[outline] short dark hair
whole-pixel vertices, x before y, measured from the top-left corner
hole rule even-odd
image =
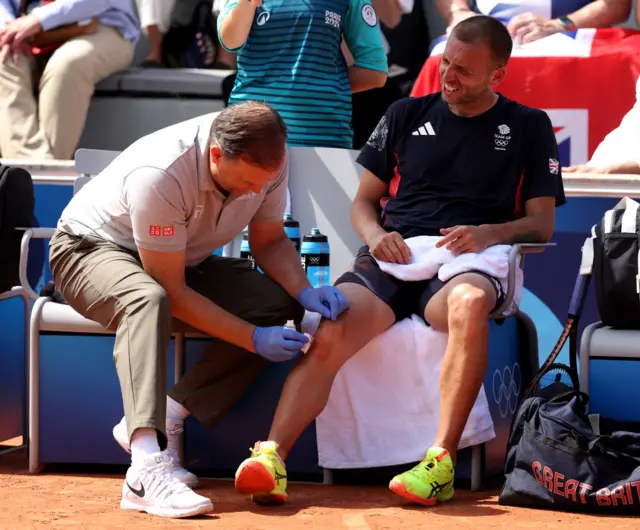
[[[282,118],[277,111],[265,103],[254,101],[247,101],[226,107],[213,121],[210,132],[209,144],[214,144],[219,146],[224,156],[234,159],[241,159],[250,164],[269,170],[277,169],[285,157],[287,137],[287,128]]]
[[[501,66],[505,66],[510,58],[513,46],[513,41],[506,27],[499,21],[493,17],[482,15],[477,15],[466,19],[457,24],[450,34],[460,41],[466,44],[472,44],[481,43],[487,46],[490,50],[494,61]]]

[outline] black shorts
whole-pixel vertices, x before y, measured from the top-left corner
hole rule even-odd
[[[381,270],[376,261],[370,253],[368,247],[364,246],[359,250],[352,268],[337,279],[335,286],[344,283],[354,283],[364,286],[389,306],[394,313],[397,322],[414,314],[424,318],[424,311],[431,298],[446,284],[436,276],[428,280],[418,281],[403,281]],[[470,271],[463,274],[471,273],[478,274],[488,279],[494,287],[496,294],[496,308],[504,301],[505,295],[501,283],[496,279],[481,271]]]

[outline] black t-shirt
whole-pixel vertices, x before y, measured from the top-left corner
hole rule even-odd
[[[524,216],[524,202],[537,197],[555,196],[557,207],[565,203],[557,143],[550,119],[545,112],[519,104],[500,95],[496,104],[482,115],[471,117],[460,117],[451,112],[439,93],[417,98],[406,98],[392,103],[359,155],[358,162],[389,186],[389,196],[382,200],[384,229],[401,233],[405,238],[420,235],[440,235],[439,229],[459,225],[501,224]]]

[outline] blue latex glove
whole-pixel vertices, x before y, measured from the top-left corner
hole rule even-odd
[[[340,290],[332,286],[324,286],[317,288],[304,288],[298,295],[298,302],[308,311],[318,313],[323,317],[329,319],[334,320],[343,312],[349,308],[349,302]]]
[[[257,327],[254,332],[253,337],[254,348],[257,354],[273,362],[280,362],[287,361],[295,357],[300,351],[303,346],[310,341],[308,337],[292,329],[279,326],[271,327]]]

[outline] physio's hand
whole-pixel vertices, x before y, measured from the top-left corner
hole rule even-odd
[[[308,311],[318,313],[324,318],[334,320],[342,313],[349,308],[349,301],[340,290],[332,286],[323,286],[318,288],[304,288],[298,295],[298,302]]]
[[[520,44],[524,44],[535,41],[547,36],[566,31],[565,28],[560,21],[556,19],[550,20],[539,17],[530,12],[514,16],[508,23],[507,28],[513,40]]]
[[[492,245],[490,229],[486,224],[479,226],[458,226],[442,229],[441,233],[445,236],[436,243],[436,247],[445,247],[454,254],[473,253],[481,252]]]
[[[303,346],[310,341],[308,337],[292,329],[280,326],[275,326],[271,327],[257,327],[254,332],[253,337],[253,342],[256,353],[261,356],[273,362],[281,362],[290,360],[298,354]]]
[[[378,236],[369,246],[372,256],[381,261],[400,264],[409,264],[412,260],[411,252],[403,238],[398,232],[384,232]]]

